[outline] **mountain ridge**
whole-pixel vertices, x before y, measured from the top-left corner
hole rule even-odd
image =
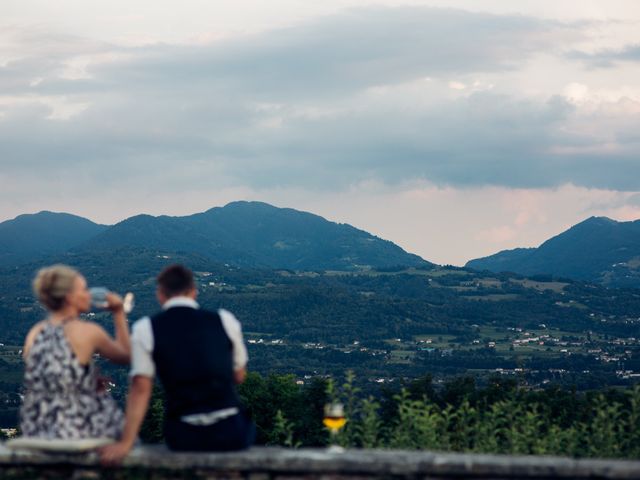
[[[487,270],[497,272],[508,271],[524,275],[532,275],[547,274],[587,281],[591,281],[613,286],[640,286],[640,220],[620,222],[609,218],[592,216],[545,241],[536,248],[505,250],[489,256],[471,260],[464,266],[477,270]]]
[[[22,214],[10,220],[0,223],[0,265],[9,265],[30,260],[39,256],[54,254],[70,249],[82,243],[86,240],[106,229],[108,226],[95,223],[83,217],[67,213],[44,210],[33,214]]]
[[[312,213],[288,208],[279,208],[263,202],[238,201],[189,215],[177,216],[140,214],[129,217],[111,226],[103,226],[69,245],[48,245],[46,236],[41,237],[39,247],[14,258],[17,262],[31,259],[35,256],[75,251],[81,252],[102,251],[124,247],[139,247],[198,254],[215,261],[249,267],[301,270],[345,270],[397,266],[423,266],[432,264],[392,243],[350,225],[332,222]],[[4,265],[10,264],[12,259],[8,257]],[[13,221],[0,223],[0,232],[3,225]],[[3,239],[0,234],[0,245]],[[70,216],[79,219],[83,217]]]

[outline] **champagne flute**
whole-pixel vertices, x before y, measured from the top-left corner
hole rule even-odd
[[[330,445],[327,451],[331,453],[339,453],[344,452],[344,448],[338,445],[337,444],[337,435],[340,429],[343,428],[347,421],[344,414],[344,408],[341,403],[333,402],[325,405],[323,423],[326,428],[329,429],[331,435],[330,440]]]
[[[123,309],[125,313],[125,314],[129,314],[133,310],[135,303],[135,298],[133,293],[131,292],[127,292],[124,297],[123,302]]]
[[[97,309],[106,309],[108,306],[107,295],[111,292],[105,287],[93,287],[88,290],[91,298],[91,306]],[[135,298],[133,292],[127,292],[123,300],[123,309],[125,314],[129,314],[133,310],[135,303]]]

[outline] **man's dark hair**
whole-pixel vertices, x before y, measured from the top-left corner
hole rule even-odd
[[[194,278],[191,270],[180,264],[174,264],[163,269],[157,278],[157,282],[160,289],[165,296],[171,297],[183,294],[195,288]]]

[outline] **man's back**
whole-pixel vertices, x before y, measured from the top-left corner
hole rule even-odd
[[[167,418],[176,419],[186,415],[213,411],[238,406],[233,377],[232,343],[224,328],[219,314],[183,306],[174,306],[152,317],[151,324],[154,339],[153,358],[157,370],[157,374],[164,386],[166,398]]]

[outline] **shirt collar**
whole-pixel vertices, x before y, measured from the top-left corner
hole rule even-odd
[[[166,310],[173,307],[189,307],[195,309],[199,309],[199,304],[193,299],[189,297],[185,296],[176,296],[169,299],[162,305],[162,309]]]

